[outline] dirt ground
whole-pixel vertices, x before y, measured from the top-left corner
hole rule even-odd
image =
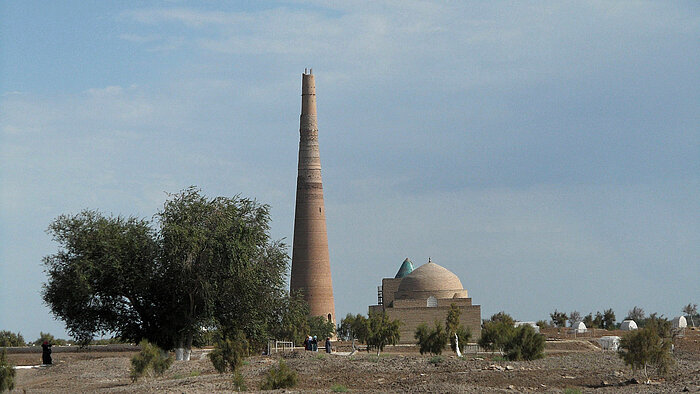
[[[300,376],[298,385],[287,392],[328,392],[346,389],[353,392],[430,392],[439,393],[466,392],[470,393],[493,392],[562,392],[568,388],[578,389],[582,392],[613,393],[624,392],[639,393],[679,392],[683,391],[700,392],[700,332],[692,332],[677,343],[674,352],[675,365],[665,378],[655,378],[651,385],[631,383],[632,373],[614,352],[602,351],[590,341],[583,339],[547,342],[547,355],[544,359],[527,362],[508,362],[493,354],[468,354],[461,359],[447,353],[432,362],[430,355],[421,356],[414,347],[387,347],[380,357],[362,351],[352,356],[307,352],[302,350],[269,356],[256,356],[248,358],[241,371],[249,390],[257,391],[265,373],[282,359]],[[103,350],[66,353],[54,353],[54,366],[17,370],[15,392],[44,393],[105,392],[141,392],[200,393],[233,390],[231,374],[217,374],[203,349],[194,351],[192,361],[175,363],[162,377],[142,379],[133,384],[129,378],[130,357],[136,352]],[[40,354],[8,354],[10,361],[18,365],[39,364]]]

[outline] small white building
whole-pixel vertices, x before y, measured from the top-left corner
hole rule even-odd
[[[621,325],[620,329],[626,331],[634,330],[638,329],[638,327],[635,321],[633,320],[624,320]]]
[[[598,339],[598,341],[600,345],[603,350],[608,350],[617,351],[619,347],[621,338],[618,336],[603,336]]]
[[[687,327],[687,321],[685,317],[684,316],[680,316],[675,318],[672,320],[672,327],[675,329],[682,329]]]
[[[539,333],[540,332],[540,328],[535,322],[517,321],[519,322],[515,322],[514,325],[516,328],[521,326],[524,325],[528,325],[532,327],[536,333]]]
[[[581,334],[587,332],[587,328],[585,324],[582,322],[574,322],[570,329],[570,333]]]

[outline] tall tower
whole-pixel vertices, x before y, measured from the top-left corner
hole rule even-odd
[[[300,121],[300,135],[293,246],[290,291],[301,290],[310,306],[311,316],[322,316],[335,323],[335,314],[327,235],[319,149],[314,76],[311,70],[305,70],[302,76],[302,101]]]

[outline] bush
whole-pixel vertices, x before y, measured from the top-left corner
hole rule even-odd
[[[49,333],[40,332],[40,337],[32,343],[37,346],[39,346],[46,342],[50,344],[60,346],[64,346],[68,344],[73,343],[72,341],[68,341],[64,339],[56,338],[51,334]]]
[[[435,355],[440,355],[448,342],[448,333],[440,322],[436,320],[434,324],[434,328],[430,330],[427,325],[423,323],[417,327],[414,337],[417,341],[417,343],[420,347],[420,354],[429,353]]]
[[[244,379],[242,375],[239,371],[235,371],[233,375],[233,379],[234,389],[237,391],[247,391],[247,386]]]
[[[514,330],[513,334],[505,345],[504,350],[508,359],[512,361],[523,360],[532,360],[544,357],[545,339],[543,335],[536,333],[532,327],[528,325],[522,325]]]
[[[134,383],[141,377],[145,375],[153,375],[160,376],[172,365],[173,359],[172,357],[166,355],[158,346],[151,344],[147,340],[142,340],[139,345],[141,349],[140,353],[134,356],[131,360],[131,378]]]
[[[244,358],[248,356],[249,348],[249,344],[244,333],[239,331],[235,339],[224,338],[217,343],[214,349],[209,355],[210,359],[216,370],[220,373],[224,373],[228,370],[235,373],[242,363]]]
[[[443,360],[442,356],[438,355],[434,356],[429,359],[429,363],[435,366],[436,366],[444,361]]]
[[[647,366],[654,366],[661,375],[666,374],[673,362],[670,352],[671,346],[671,340],[668,338],[662,338],[657,331],[655,325],[652,324],[624,335],[621,341],[619,355],[624,360],[625,364],[630,366],[635,374],[637,369],[642,368],[646,379],[649,380]]]
[[[290,388],[295,386],[298,380],[297,373],[289,368],[284,361],[280,360],[279,365],[270,369],[267,374],[264,381],[261,386],[261,390],[271,390],[283,388]]]
[[[12,364],[7,361],[6,354],[4,348],[0,355],[0,392],[4,392],[6,390],[11,391],[14,387],[14,378],[16,372]]]
[[[336,384],[331,387],[331,391],[334,392],[347,392],[349,391],[347,387],[343,385],[337,384]]]
[[[506,345],[514,334],[515,328],[510,322],[510,324],[506,321],[488,321],[483,324],[480,340],[477,342],[483,349],[491,351],[503,351]]]
[[[20,333],[15,334],[9,331],[2,330],[4,331],[0,331],[0,347],[18,347],[25,346],[25,342],[24,339]]]

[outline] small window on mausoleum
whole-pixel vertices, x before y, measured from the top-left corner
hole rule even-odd
[[[434,296],[430,296],[427,300],[427,307],[437,307],[437,300]]]

